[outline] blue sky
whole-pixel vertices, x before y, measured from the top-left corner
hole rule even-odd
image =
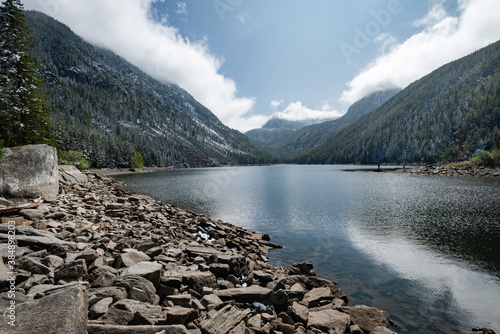
[[[497,0],[349,0],[273,0],[163,0],[24,0],[25,8],[41,10],[63,22],[89,42],[109,48],[158,79],[177,83],[214,112],[225,124],[242,131],[259,127],[272,116],[298,120],[310,118],[338,117],[346,111],[350,104],[372,92],[395,87],[403,88],[410,83],[446,63],[463,56],[500,39],[500,7]]]

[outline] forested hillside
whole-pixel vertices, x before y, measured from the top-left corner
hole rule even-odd
[[[264,162],[266,151],[239,132],[228,128],[214,115],[185,91],[176,85],[161,83],[151,78],[123,59],[109,51],[92,46],[73,33],[68,27],[41,13],[25,12],[35,48],[34,59],[41,67],[46,83],[47,103],[51,111],[51,126],[55,142],[62,149],[82,152],[91,163],[92,167],[131,167],[138,153],[142,156],[146,166],[165,166],[174,165],[207,166],[240,163],[240,164]]]
[[[445,160],[460,160],[471,156],[479,149],[489,149],[500,146],[500,41],[463,58],[445,65],[428,75],[410,85],[376,110],[364,116],[343,130],[332,139],[316,148],[309,154],[303,156],[297,160],[303,163],[364,163],[401,162],[404,157],[410,162],[433,162]]]

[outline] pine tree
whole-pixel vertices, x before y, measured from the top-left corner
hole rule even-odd
[[[6,146],[15,146],[28,144],[45,143],[49,141],[50,134],[49,119],[49,113],[43,92],[42,80],[39,69],[32,60],[30,53],[32,46],[30,40],[30,35],[23,12],[23,6],[20,0],[5,0],[0,7],[0,130],[0,140]]]

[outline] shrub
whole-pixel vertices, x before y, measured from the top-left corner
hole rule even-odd
[[[79,169],[81,171],[83,171],[89,168],[90,168],[90,163],[86,160],[81,152],[75,151],[67,151],[59,150],[58,153],[58,164],[61,165],[73,165]]]
[[[486,165],[491,166],[496,165],[500,165],[500,148],[495,148],[490,151],[483,150],[479,150],[474,156],[471,160],[472,163],[478,165]]]
[[[134,160],[134,168],[140,168],[144,167],[144,160],[142,154],[138,152],[137,151]]]

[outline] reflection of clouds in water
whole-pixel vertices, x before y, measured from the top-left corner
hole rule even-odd
[[[496,331],[500,330],[500,308],[499,304],[500,296],[500,279],[487,273],[471,270],[469,265],[447,259],[436,253],[414,244],[400,237],[397,239],[386,236],[366,233],[351,223],[347,231],[353,246],[371,257],[380,264],[388,266],[405,279],[416,281],[431,290],[433,296],[427,296],[423,302],[439,305],[443,300],[447,300],[456,305],[468,314],[469,322],[475,326],[490,326]],[[447,308],[454,305],[443,305]],[[462,319],[455,319],[461,322]]]

